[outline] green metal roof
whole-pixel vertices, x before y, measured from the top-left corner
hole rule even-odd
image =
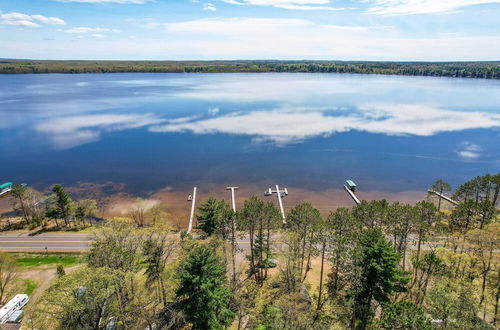
[[[13,185],[13,184],[12,182],[9,182],[5,183],[1,185],[0,184],[0,189],[4,189],[9,187]]]
[[[356,184],[351,180],[346,180],[346,184],[352,187],[356,187]]]

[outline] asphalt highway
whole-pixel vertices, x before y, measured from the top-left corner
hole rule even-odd
[[[92,235],[88,234],[74,233],[44,233],[35,235],[31,235],[28,233],[5,233],[0,235],[0,251],[9,252],[81,252],[86,250],[92,241]]]
[[[0,234],[0,251],[9,252],[82,252],[86,251],[92,242],[92,234],[86,233],[73,233],[69,232],[49,233],[43,233],[34,235],[26,232],[4,233]],[[250,245],[247,237],[237,239],[238,247],[243,250],[248,250]],[[417,247],[411,239],[407,247],[414,249]],[[421,246],[422,250],[430,250],[431,248],[428,243]]]
[[[26,233],[6,233],[0,234],[0,251],[9,252],[82,252],[86,251],[92,242],[92,234],[72,233],[65,232],[63,233],[46,233],[31,235],[25,232]],[[243,239],[238,241],[238,245],[240,249],[246,250],[249,248],[249,244],[248,240]]]

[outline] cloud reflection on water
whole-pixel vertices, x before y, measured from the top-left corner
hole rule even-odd
[[[183,121],[171,122],[164,125],[158,125],[148,128],[152,132],[190,132],[196,134],[218,134],[247,135],[256,138],[256,141],[269,141],[281,146],[291,143],[301,142],[306,139],[321,136],[329,136],[333,134],[353,130],[390,135],[407,135],[430,136],[443,132],[459,131],[469,129],[500,127],[500,114],[481,112],[471,112],[455,111],[420,105],[396,104],[367,104],[355,109],[349,110],[342,108],[314,107],[294,107],[245,112],[234,112],[217,117],[194,119],[187,118]]]
[[[102,133],[143,127],[163,122],[164,120],[158,118],[151,114],[137,115],[139,114],[96,114],[94,115],[86,115],[67,117],[62,117],[43,121],[37,124],[34,128],[37,132],[45,134],[56,148],[61,149],[66,149],[99,140]]]

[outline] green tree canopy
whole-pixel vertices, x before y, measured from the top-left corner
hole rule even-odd
[[[118,312],[114,303],[117,291],[123,278],[119,271],[106,268],[99,268],[95,269],[83,267],[67,275],[58,277],[51,287],[44,292],[41,298],[41,307],[40,312],[46,317],[57,320],[59,329],[105,329],[107,324]]]
[[[391,245],[385,238],[382,232],[377,229],[369,229],[362,232],[360,236],[359,245],[357,253],[354,263],[358,271],[352,290],[352,297],[354,302],[353,324],[356,328],[365,329],[373,313],[372,308],[373,299],[381,304],[389,302],[390,296],[395,292],[405,291],[404,285],[409,280],[405,272],[397,267],[401,259],[401,255],[397,253]]]
[[[422,308],[411,302],[407,301],[398,301],[384,306],[383,312],[380,319],[373,324],[372,329],[377,329],[392,330],[396,329],[413,330],[432,330],[433,328],[431,323],[431,319],[426,316]]]
[[[58,216],[64,219],[66,225],[70,224],[69,223],[69,217],[71,214],[73,205],[73,201],[70,195],[64,189],[60,184],[55,184],[52,190],[56,196],[56,210]]]
[[[230,207],[222,200],[218,200],[210,196],[199,208],[200,215],[197,216],[199,223],[200,223],[198,227],[202,230],[208,235],[218,234],[222,233],[224,225],[225,220],[224,218],[227,212],[225,211]]]
[[[192,324],[194,329],[221,329],[232,321],[235,315],[228,307],[231,294],[225,283],[226,282],[225,267],[218,261],[216,256],[210,248],[201,245],[193,250],[181,266],[179,271],[180,285],[176,293],[179,300],[178,305],[179,309],[184,313],[186,320]]]

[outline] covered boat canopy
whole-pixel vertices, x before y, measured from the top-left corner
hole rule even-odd
[[[2,190],[7,189],[12,187],[13,183],[12,182],[8,182],[0,185],[0,190]]]
[[[346,184],[350,189],[351,187],[351,189],[356,187],[356,184],[351,180],[346,180]]]

